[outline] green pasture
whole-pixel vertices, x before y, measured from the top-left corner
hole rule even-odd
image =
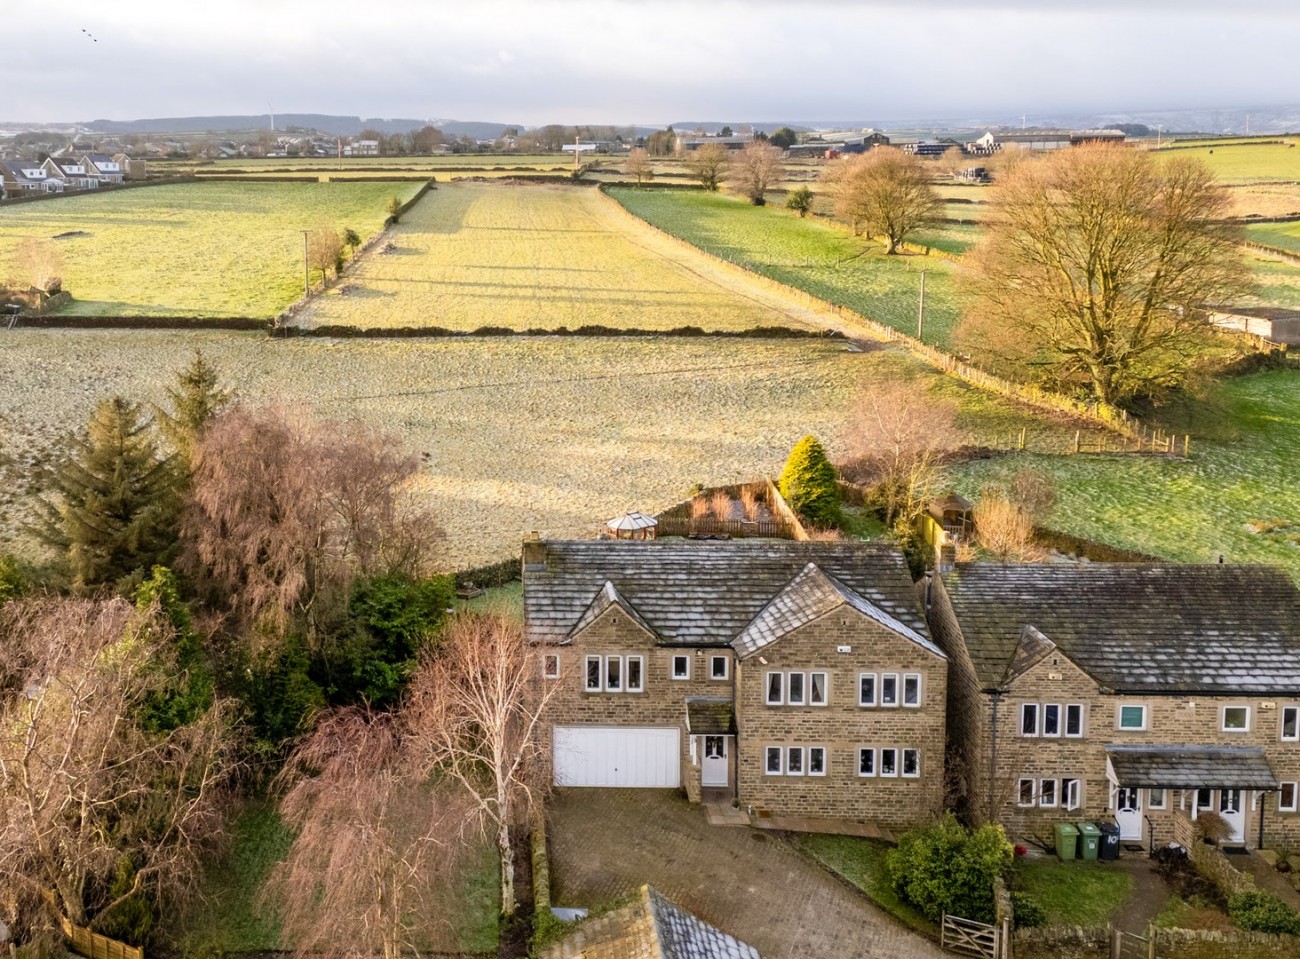
[[[1265,245],[1279,248],[1300,254],[1300,221],[1274,223],[1253,224],[1246,227],[1246,238],[1251,241]]]
[[[227,183],[167,184],[115,192],[74,194],[0,209],[0,278],[14,275],[14,256],[22,239],[31,237],[50,242],[60,258],[63,287],[75,300],[64,312],[99,315],[162,315],[272,317],[301,295],[303,283],[303,231],[324,223],[339,229],[351,228],[364,238],[381,230],[389,197],[409,198],[419,186],[414,183]]]
[[[1157,151],[1158,155],[1168,157],[1188,157],[1203,160],[1218,177],[1226,182],[1280,181],[1300,181],[1300,138],[1269,137],[1266,141],[1232,141],[1206,142],[1203,146],[1167,148]]]

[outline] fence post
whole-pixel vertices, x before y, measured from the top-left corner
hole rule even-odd
[[[1146,930],[1148,947],[1147,952],[1148,956],[1147,959],[1156,959],[1156,927],[1154,921],[1150,921]]]
[[[941,912],[941,924],[940,928],[941,934],[941,939],[940,944],[941,950],[945,948],[946,944],[946,912]]]
[[[1080,451],[1081,430],[1076,430],[1073,447],[1073,453],[1077,455]]]

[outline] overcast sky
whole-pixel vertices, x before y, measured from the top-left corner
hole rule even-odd
[[[975,116],[987,119],[1065,112],[1101,112],[1280,104],[1300,101],[1300,0],[814,0],[467,0],[314,0],[58,0],[6,1],[0,62],[0,120],[60,121],[194,115],[311,112],[349,115],[523,122],[657,124],[685,120],[882,119]]]

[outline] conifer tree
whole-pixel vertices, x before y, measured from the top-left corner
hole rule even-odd
[[[823,446],[813,435],[806,435],[794,446],[779,479],[779,491],[791,508],[816,526],[829,528],[838,525],[840,518],[840,502],[835,470],[828,459]]]
[[[170,411],[154,405],[153,409],[156,421],[163,435],[182,461],[182,465],[187,467],[197,438],[203,427],[231,401],[231,393],[219,386],[219,371],[196,349],[193,360],[188,367],[177,373],[176,386],[167,388]]]
[[[100,403],[90,419],[85,435],[74,439],[71,455],[56,471],[52,483],[55,500],[40,499],[41,519],[31,531],[64,554],[74,588],[83,589],[124,579],[135,573],[146,574],[155,563],[165,562],[176,537],[178,506],[173,461],[161,456],[140,406],[118,397]]]

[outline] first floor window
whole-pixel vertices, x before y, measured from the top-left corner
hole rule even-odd
[[[1018,805],[1024,807],[1033,806],[1035,802],[1035,780],[1021,778],[1018,783]]]
[[[897,749],[891,748],[882,748],[880,751],[880,768],[879,775],[885,777],[892,777],[898,775],[897,762]]]
[[[865,707],[871,707],[876,705],[876,675],[873,673],[863,673],[859,675],[859,705]]]
[[[782,751],[780,747],[772,746],[766,747],[766,761],[765,770],[767,775],[782,775]]]
[[[639,656],[628,656],[626,667],[626,688],[628,692],[644,692],[643,658]]]
[[[690,677],[690,656],[677,654],[672,657],[672,677],[676,680],[688,680]]]
[[[1127,704],[1119,706],[1118,724],[1119,728],[1125,730],[1146,730],[1146,709],[1145,705]]]
[[[1066,706],[1066,714],[1065,735],[1068,737],[1081,737],[1083,734],[1083,704],[1070,704]]]
[[[1285,782],[1280,784],[1278,795],[1278,809],[1282,812],[1293,812],[1297,811],[1297,783],[1293,782]]]
[[[786,675],[787,693],[787,704],[792,705],[805,705],[805,675],[801,672],[791,672]]]
[[[871,748],[859,748],[858,753],[859,776],[868,777],[876,775],[876,764],[875,760],[876,756],[875,750]]]
[[[920,773],[920,767],[919,750],[915,749],[906,748],[902,750],[902,775],[905,777],[919,777]]]
[[[608,656],[606,659],[606,669],[605,674],[606,678],[605,687],[606,691],[613,692],[617,692],[622,690],[622,661],[620,657],[616,656]]]
[[[600,656],[587,656],[585,660],[585,690],[590,691],[600,691],[602,687],[602,661]]]
[[[543,654],[543,677],[546,679],[555,679],[559,678],[560,672],[560,658],[558,654]]]
[[[921,674],[905,674],[903,678],[903,706],[917,708],[921,706]]]
[[[1042,735],[1046,737],[1055,737],[1060,735],[1060,706],[1056,704],[1045,704],[1042,708],[1043,710],[1042,723]]]
[[[808,774],[811,776],[826,776],[826,751],[824,747],[809,747],[808,754]]]
[[[780,705],[784,703],[783,690],[783,685],[784,675],[779,672],[770,672],[766,674],[766,699],[765,701],[767,705]]]
[[[1167,802],[1165,788],[1150,788],[1148,791],[1148,808],[1155,810],[1165,809]]]
[[[1057,803],[1056,786],[1056,779],[1044,779],[1040,781],[1039,794],[1039,805],[1043,807],[1055,807]]]
[[[826,672],[809,672],[809,705],[820,706],[826,705],[828,700],[827,696],[828,678]]]
[[[729,658],[725,655],[713,655],[711,659],[710,675],[712,680],[727,680],[729,673]]]
[[[882,674],[880,678],[881,682],[880,697],[880,705],[888,707],[898,707],[898,674]]]
[[[1221,730],[1225,732],[1245,732],[1249,731],[1250,710],[1248,706],[1225,706],[1223,709]]]
[[[1300,740],[1300,707],[1294,706],[1288,706],[1281,709],[1281,739],[1292,741]]]
[[[788,747],[787,752],[786,775],[797,776],[803,775],[804,771],[804,755],[802,747]]]
[[[1038,735],[1038,706],[1034,703],[1022,704],[1021,715],[1020,732],[1022,736],[1032,737]]]
[[[1061,780],[1061,802],[1066,810],[1076,810],[1081,806],[1080,780],[1076,778],[1066,778]]]

